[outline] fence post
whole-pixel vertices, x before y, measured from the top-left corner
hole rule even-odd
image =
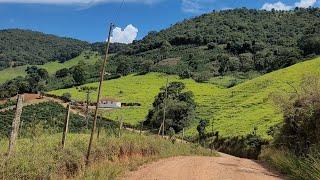
[[[65,146],[66,138],[68,131],[69,122],[70,114],[70,104],[68,104],[67,107],[67,111],[64,123],[64,126],[62,140],[62,150]]]
[[[184,131],[184,127],[183,129],[182,136],[182,140],[184,140],[184,136],[185,132]]]
[[[10,138],[9,143],[8,153],[8,157],[10,157],[14,150],[15,145],[16,143],[16,139],[18,135],[20,123],[21,116],[22,112],[23,104],[23,95],[19,95],[17,96],[17,100],[15,116],[12,123],[12,129]]]

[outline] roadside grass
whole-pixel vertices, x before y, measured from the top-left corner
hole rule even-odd
[[[283,174],[287,175],[289,179],[312,180],[319,180],[320,178],[320,153],[319,149],[317,149],[309,154],[308,156],[304,157],[298,157],[287,150],[282,150],[270,148],[266,148],[268,149],[263,150],[260,156],[260,158],[278,170]]]
[[[49,135],[43,135],[36,138],[18,140],[15,154],[9,160],[4,156],[7,149],[8,140],[0,140],[0,166],[0,179],[59,179],[64,178],[87,179],[112,179],[123,174],[127,169],[132,170],[145,163],[161,158],[182,155],[194,155],[217,156],[216,152],[212,153],[208,150],[193,144],[184,144],[176,143],[174,144],[170,141],[152,136],[145,136],[127,132],[123,133],[122,138],[117,138],[109,129],[101,133],[99,138],[93,146],[91,158],[91,166],[86,168],[85,165],[85,156],[89,138],[89,134],[68,134],[66,147],[63,151],[60,146],[61,134]]]
[[[176,76],[166,76],[158,73],[151,73],[140,76],[132,75],[104,82],[103,89],[103,97],[107,96],[116,98],[124,102],[134,102],[141,103],[142,107],[129,107],[108,111],[100,111],[103,116],[116,121],[118,117],[123,117],[125,122],[132,125],[136,125],[145,118],[153,102],[154,98],[160,90],[160,87],[164,86],[166,82],[166,77],[171,81],[180,81],[185,83],[188,90],[193,91],[197,105],[196,111],[198,119],[205,119],[209,120],[209,126],[208,131],[211,131],[211,125],[213,125],[213,131],[219,131],[220,136],[229,137],[247,135],[257,128],[257,133],[266,139],[272,139],[267,133],[269,128],[281,122],[283,118],[281,113],[269,99],[269,95],[274,92],[282,91],[294,92],[294,86],[298,86],[303,76],[309,74],[320,74],[320,57],[315,59],[303,62],[284,69],[273,72],[245,82],[231,88],[226,89],[222,89],[212,83],[197,83],[190,79],[180,79]],[[85,93],[80,93],[74,87],[69,89],[62,89],[50,92],[51,94],[60,95],[67,92],[71,93],[73,99],[80,100],[85,100]],[[191,126],[185,132],[185,136],[193,136],[197,134],[196,127],[199,123],[195,120]],[[92,83],[85,86],[93,86],[97,87],[99,83]],[[97,94],[93,93],[90,98],[94,100]]]
[[[63,63],[59,63],[58,61],[50,62],[47,63],[43,65],[36,65],[37,67],[46,69],[47,70],[49,74],[53,74],[57,71],[64,68],[69,68],[73,66],[78,64],[81,61],[83,61],[87,63],[91,63],[94,64],[99,58],[100,57],[95,55],[98,53],[92,52],[92,53],[89,57],[89,59],[85,58],[85,54],[89,53],[87,52],[85,52],[83,53],[77,57]],[[25,66],[20,66],[12,68],[7,68],[3,70],[0,71],[1,76],[0,77],[0,84],[4,83],[5,81],[13,79],[19,76],[23,76],[22,77],[26,76],[26,74],[25,70],[26,70],[28,66],[33,66],[31,65],[23,65]]]

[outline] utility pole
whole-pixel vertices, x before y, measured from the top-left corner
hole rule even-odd
[[[68,131],[69,122],[70,114],[70,104],[68,104],[67,107],[67,111],[64,123],[64,127],[62,139],[62,149],[64,149],[65,145],[66,138]]]
[[[113,26],[112,22],[110,25],[108,37],[107,45],[106,47],[104,60],[101,68],[100,77],[100,81],[99,85],[97,98],[95,111],[94,116],[92,129],[89,143],[86,158],[86,165],[90,164],[89,163],[91,150],[93,141],[94,135],[96,129],[96,125],[98,112],[100,97],[102,89],[102,84],[104,79],[105,69],[106,64],[108,59],[108,54],[111,40],[111,36],[114,24]]]
[[[184,133],[184,129],[183,127],[182,134],[182,140],[184,140],[184,136],[185,132]]]
[[[121,118],[119,120],[119,134],[118,132],[119,139],[121,137],[121,133],[123,125],[123,118],[121,115]]]
[[[167,79],[165,91],[164,107],[163,117],[162,126],[162,137],[164,137],[165,125],[166,114],[166,110],[167,102],[166,103],[168,96],[168,91],[167,93],[168,85],[168,76]]]
[[[15,145],[16,141],[16,139],[18,136],[19,129],[21,116],[22,112],[23,104],[23,95],[19,95],[17,96],[17,100],[15,116],[12,123],[12,129],[10,138],[9,143],[8,153],[8,157],[10,157],[14,150]]]
[[[83,86],[85,87],[81,87],[80,92],[85,92],[86,94],[86,103],[85,116],[86,126],[88,129],[89,119],[89,110],[90,98],[90,94],[94,92],[94,90],[95,92],[97,88],[95,87],[91,87]]]

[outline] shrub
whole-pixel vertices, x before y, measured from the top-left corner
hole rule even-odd
[[[61,97],[65,102],[67,102],[71,101],[71,94],[69,93],[63,93]]]
[[[307,154],[310,148],[315,144],[320,144],[320,90],[320,78],[313,76],[305,76],[301,84],[299,90],[298,88],[294,94],[274,95],[273,99],[279,106],[282,110],[284,114],[284,120],[283,125],[275,136],[273,144],[278,147],[283,147],[287,148],[292,151],[297,155]]]

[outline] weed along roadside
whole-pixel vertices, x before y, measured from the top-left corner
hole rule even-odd
[[[127,169],[131,170],[145,163],[162,158],[181,155],[195,155],[216,156],[216,153],[213,154],[208,150],[193,144],[172,143],[171,141],[166,140],[152,136],[146,136],[124,131],[120,139],[114,131],[104,129],[101,133],[99,140],[96,141],[92,147],[92,165],[86,168],[85,163],[86,146],[90,134],[68,134],[68,139],[64,149],[61,149],[61,134],[49,135],[44,134],[33,139],[24,138],[17,140],[16,151],[9,160],[5,158],[5,153],[8,141],[4,140],[1,141],[1,159],[6,159],[0,162],[0,179],[34,179],[38,178],[42,179],[67,177],[65,178],[85,178],[94,179],[98,178],[103,179],[104,177],[113,178],[123,174]]]

